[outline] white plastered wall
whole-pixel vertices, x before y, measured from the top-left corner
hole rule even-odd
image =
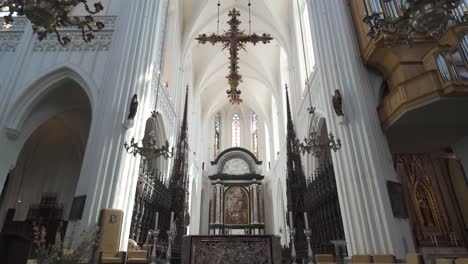
[[[124,152],[123,143],[134,136],[140,140],[143,135],[145,121],[155,106],[156,82],[165,23],[166,1],[143,0],[135,2],[120,0],[114,0],[107,3],[105,14],[109,24],[104,33],[106,37],[102,39],[98,38],[89,46],[74,39],[73,50],[56,46],[52,41],[45,42],[50,48],[37,47],[35,39],[28,24],[14,32],[0,32],[0,34],[20,34],[15,49],[0,52],[0,68],[2,75],[0,79],[0,123],[1,127],[0,140],[0,184],[2,188],[9,168],[15,164],[21,147],[28,137],[30,129],[24,121],[33,113],[35,105],[43,98],[47,96],[48,89],[56,83],[69,79],[81,86],[89,98],[93,115],[83,164],[74,196],[87,195],[85,208],[82,220],[69,224],[69,235],[78,236],[79,230],[97,222],[101,209],[107,207],[125,210],[121,248],[126,249],[132,211],[139,160]],[[174,134],[180,124],[174,105],[168,93],[160,90],[160,102],[158,109],[163,117],[166,135],[170,136],[170,144],[174,146]],[[136,92],[140,102],[134,128],[128,129],[124,126],[131,98]],[[44,120],[37,118],[35,127]]]

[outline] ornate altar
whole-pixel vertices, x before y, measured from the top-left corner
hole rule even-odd
[[[255,264],[277,264],[281,263],[281,247],[279,237],[271,236],[242,236],[234,235],[232,236],[190,236],[184,237],[183,246],[184,250],[182,254],[182,264],[204,264],[209,263],[218,264],[240,264],[244,263]]]
[[[264,206],[262,186],[262,181],[264,177],[261,173],[261,164],[252,153],[245,149],[241,148],[230,148],[220,154],[216,160],[212,162],[211,174],[209,178],[211,181],[213,191],[210,206],[210,213],[209,224],[210,234],[217,235],[223,234],[230,235],[257,235],[264,234]]]

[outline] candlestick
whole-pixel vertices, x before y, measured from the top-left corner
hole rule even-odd
[[[296,259],[297,261],[297,255],[295,245],[295,238],[296,230],[294,228],[290,228],[289,231],[290,236],[291,250],[291,264],[297,264]],[[292,215],[291,213],[290,215]]]
[[[312,230],[308,229],[306,229],[305,228],[304,233],[306,237],[308,249],[307,252],[308,261],[306,262],[309,264],[313,264],[313,253],[311,245],[311,240]]]
[[[157,246],[159,234],[159,229],[154,229],[156,230],[152,230],[153,241],[153,245],[152,247],[150,259],[151,259],[151,264],[156,264],[158,263],[157,250]]]
[[[159,212],[156,212],[155,219],[154,231],[155,230],[159,229],[158,228],[159,216]]]
[[[170,227],[171,231],[173,229],[174,221],[174,212],[171,212]]]
[[[305,226],[306,229],[309,229],[308,215],[307,212],[304,212],[304,216]]]
[[[290,211],[289,214],[289,221],[290,229],[292,229],[294,227],[293,222],[293,218],[292,211]]]

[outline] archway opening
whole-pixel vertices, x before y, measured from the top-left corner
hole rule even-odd
[[[16,233],[32,241],[33,235],[33,226],[46,227],[46,240],[48,244],[54,243],[59,234],[63,240],[68,221],[80,219],[85,197],[75,197],[75,192],[80,176],[91,124],[92,116],[91,104],[87,95],[81,86],[70,80],[66,79],[49,88],[47,94],[33,106],[25,120],[23,133],[27,134],[27,138],[22,146],[14,168],[10,173],[3,188],[0,200],[0,224],[3,233]]]

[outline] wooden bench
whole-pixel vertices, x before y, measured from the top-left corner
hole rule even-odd
[[[351,259],[352,261],[352,263],[372,263],[372,256],[370,255],[353,255]]]
[[[318,254],[316,255],[315,256],[315,263],[317,264],[334,263],[335,263],[335,260],[333,255],[327,254]]]
[[[373,258],[373,263],[395,263],[396,259],[395,260],[395,256],[391,255],[374,255]]]

